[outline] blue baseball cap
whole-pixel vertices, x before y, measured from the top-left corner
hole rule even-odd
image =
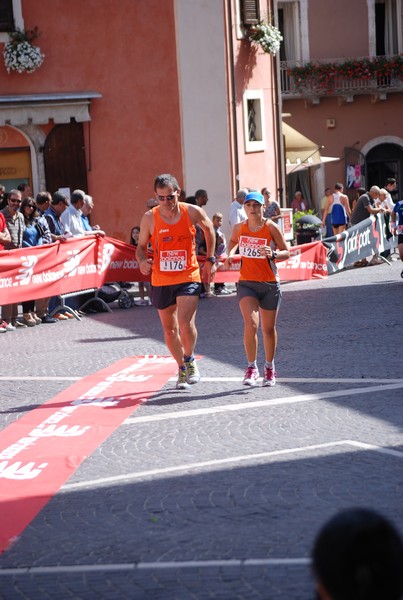
[[[250,201],[255,201],[262,205],[264,205],[264,198],[262,194],[256,191],[252,191],[247,194],[245,198],[244,203],[246,203]]]

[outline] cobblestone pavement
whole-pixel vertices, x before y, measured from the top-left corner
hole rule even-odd
[[[240,384],[245,366],[240,315],[235,295],[201,300],[198,315],[200,366],[204,381],[187,391],[176,391],[172,380],[129,417],[81,466],[0,559],[0,598],[5,599],[209,599],[314,599],[314,588],[309,565],[310,548],[321,524],[338,510],[352,506],[370,506],[391,518],[403,534],[402,496],[403,492],[403,371],[399,332],[402,327],[403,284],[400,261],[387,265],[347,270],[324,280],[283,284],[283,301],[278,321],[277,384],[275,388],[245,388]],[[113,312],[2,334],[1,421],[3,428],[83,377],[97,371],[128,355],[167,354],[156,312],[152,307],[136,307],[126,310],[113,306]],[[260,347],[259,360],[262,366],[263,352]]]

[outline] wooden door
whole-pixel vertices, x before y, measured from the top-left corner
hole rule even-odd
[[[56,125],[49,134],[46,139],[44,149],[44,154],[46,185],[47,191],[53,193],[60,188],[68,188],[72,191],[76,189],[81,189],[87,193],[87,174],[84,139],[83,124],[72,121],[68,124]]]

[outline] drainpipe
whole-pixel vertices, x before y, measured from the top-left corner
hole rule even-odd
[[[279,202],[281,207],[286,207],[285,202],[285,189],[284,156],[282,129],[282,107],[281,96],[280,77],[278,56],[276,54],[273,58],[272,66],[273,66],[272,78],[274,90],[274,102],[275,120],[274,118],[277,155],[277,160],[276,164],[277,168],[278,194]],[[277,13],[274,9],[274,0],[269,0],[270,12],[273,16],[274,24],[277,25]]]
[[[230,92],[231,98],[230,98],[232,110],[232,118],[233,124],[232,128],[233,140],[233,166],[235,173],[236,189],[232,191],[234,196],[239,187],[239,167],[238,144],[237,116],[236,109],[236,97],[235,74],[234,54],[233,35],[232,1],[233,0],[227,0],[228,24],[228,37],[229,55],[230,67],[229,71],[230,77]],[[233,179],[233,184],[235,183]]]

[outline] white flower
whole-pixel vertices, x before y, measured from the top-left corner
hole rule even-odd
[[[248,38],[251,41],[261,46],[265,53],[268,53],[274,56],[279,51],[281,42],[283,39],[279,30],[274,26],[268,23],[261,22],[251,28]]]
[[[8,73],[12,71],[16,71],[19,73],[31,73],[41,66],[44,60],[45,55],[41,52],[40,48],[33,45],[27,41],[22,41],[18,43],[9,41],[4,47],[3,54],[4,60]]]

